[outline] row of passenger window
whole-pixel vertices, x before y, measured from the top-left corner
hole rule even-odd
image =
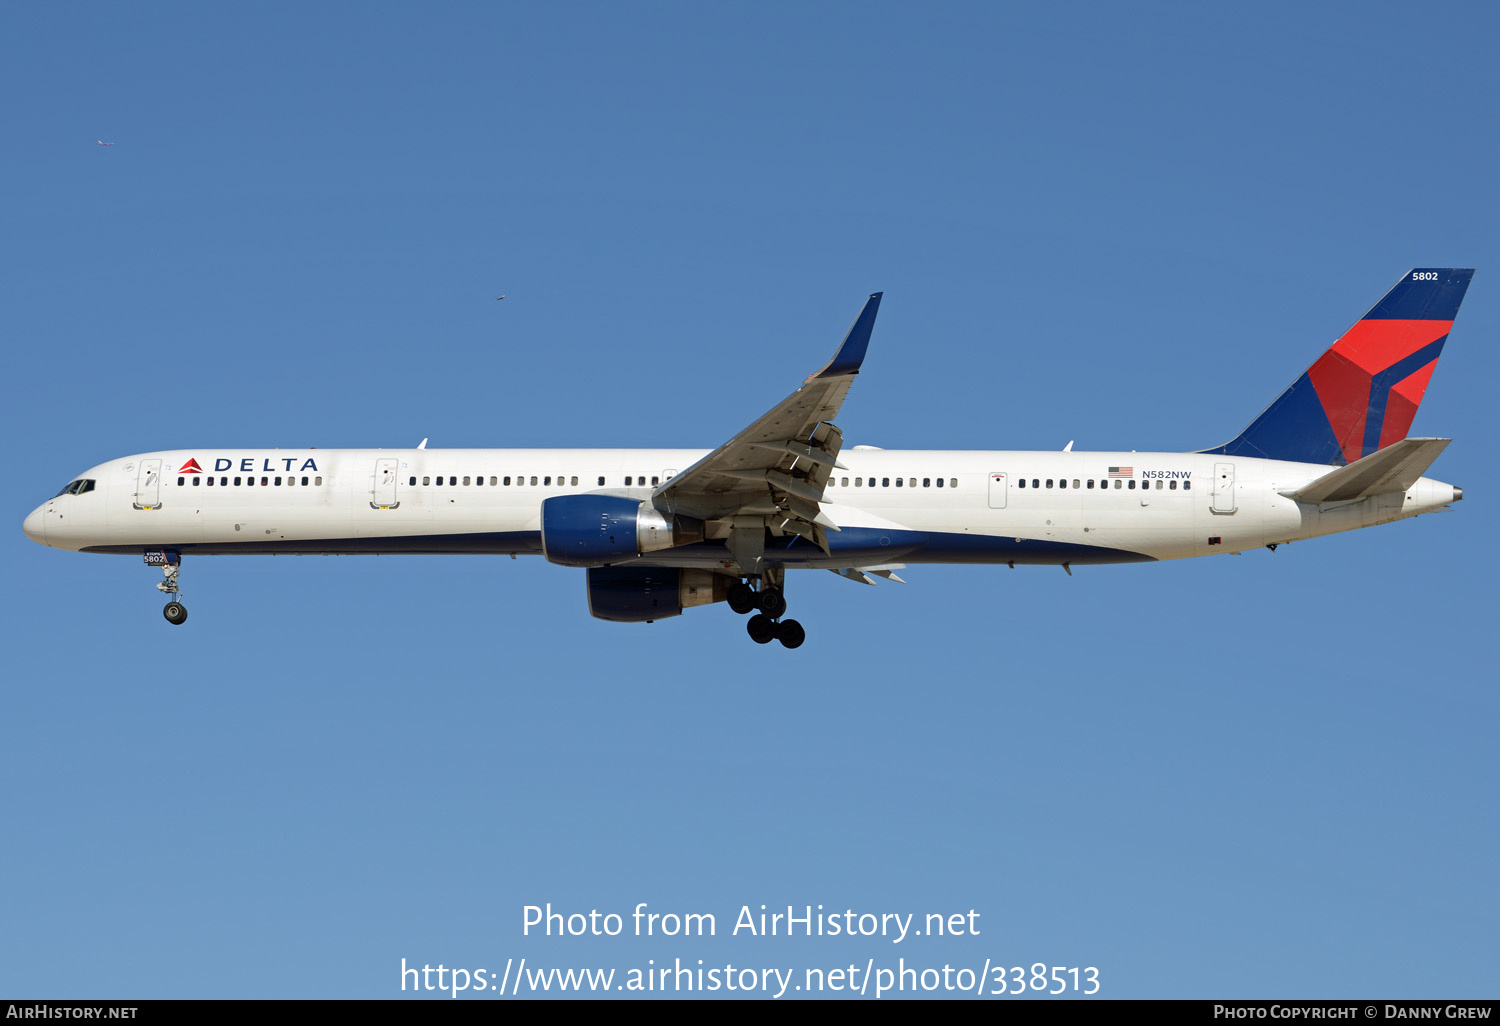
[[[422,486],[477,487],[483,486],[498,487],[521,486],[562,487],[579,486],[579,476],[524,475],[510,476],[457,475],[441,476],[424,475],[419,479]],[[872,478],[854,477],[852,487],[919,487],[917,478]],[[623,477],[624,487],[658,486],[662,480],[659,475],[628,475]],[[921,478],[920,487],[958,487],[958,478],[946,479]],[[842,487],[851,487],[851,478],[843,477],[836,482],[830,478],[830,485],[837,484]],[[408,478],[408,486],[417,486],[419,478],[414,475]],[[606,476],[600,475],[597,479],[597,486],[606,486]]]
[[[519,486],[531,486],[551,487],[555,485],[559,487],[579,486],[579,476],[558,475],[554,477],[549,475],[523,475],[502,477],[491,475],[487,480],[490,487]],[[486,486],[486,479],[484,475],[469,475],[460,477],[456,475],[442,476],[423,475],[421,479],[422,486]],[[623,478],[624,486],[646,486],[648,478],[644,475],[630,475]],[[660,476],[651,476],[648,483],[653,486],[660,484]],[[408,483],[411,487],[419,483],[417,476],[410,476]],[[603,487],[606,483],[606,477],[602,475],[597,478],[598,486]]]
[[[1158,490],[1178,490],[1178,479],[1165,480],[1157,478],[1154,486]],[[1094,479],[1088,479],[1082,482],[1078,479],[1072,479],[1071,485],[1072,489],[1095,489],[1096,483]],[[1137,488],[1137,482],[1131,478],[1128,482],[1118,478],[1113,480],[1113,487],[1118,490],[1123,487],[1133,490]],[[1100,479],[1097,483],[1098,489],[1103,490],[1110,488],[1110,480]],[[1069,481],[1065,479],[1057,479],[1056,487],[1063,489],[1069,488]],[[1029,486],[1034,489],[1043,487],[1041,479],[1032,478]],[[1028,487],[1027,479],[1018,477],[1018,487],[1023,489]],[[1191,480],[1182,480],[1182,491],[1191,490]],[[1151,481],[1141,481],[1139,487],[1143,490],[1151,488]],[[1054,488],[1054,479],[1045,479],[1045,488]]]
[[[486,486],[485,476],[434,476],[421,477],[421,485],[426,486],[461,486]],[[490,487],[505,486],[523,486],[527,485],[527,477],[522,474],[513,478],[509,476],[499,477],[490,475],[487,480]],[[529,478],[531,486],[553,486],[555,477],[534,475]],[[579,485],[579,478],[575,475],[570,479],[564,475],[557,475],[555,480],[558,487]],[[418,477],[411,476],[408,483],[412,486],[418,485]],[[604,486],[605,478],[601,476],[598,480],[600,486]],[[626,478],[628,485],[631,478]]]
[[[915,488],[919,486],[917,478],[887,477],[878,478],[872,477],[868,478],[857,477],[853,479],[853,487],[908,487]],[[927,488],[934,487],[941,488],[945,487],[945,479],[921,478],[920,487]],[[838,487],[850,487],[850,477],[841,477],[838,482]],[[958,488],[957,477],[946,481],[947,487]],[[830,485],[836,483],[830,478]]]
[[[176,485],[183,486],[190,479],[192,486],[214,486],[217,480],[218,486],[225,487],[234,486],[257,486],[257,479],[253,476],[243,477],[239,476],[215,478],[211,476],[202,477],[195,475],[190,477],[178,476]],[[275,486],[296,486],[299,482],[296,476],[264,476],[259,478],[259,487]],[[322,475],[314,477],[302,476],[300,480],[300,486],[321,486],[323,482]]]

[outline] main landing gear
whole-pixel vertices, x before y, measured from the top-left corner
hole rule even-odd
[[[181,593],[178,581],[180,561],[162,565],[164,580],[156,584],[157,589],[172,596],[172,600],[164,606],[163,615],[172,625],[181,625],[187,619],[187,611],[181,600]]]
[[[788,649],[794,649],[803,644],[806,636],[802,625],[794,619],[781,619],[788,606],[783,593],[784,569],[773,569],[761,575],[758,590],[752,588],[748,582],[742,581],[731,586],[727,599],[730,608],[737,614],[746,614],[758,610],[747,622],[747,631],[751,639],[758,644],[766,644],[775,639]]]

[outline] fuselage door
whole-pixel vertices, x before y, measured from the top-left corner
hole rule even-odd
[[[395,509],[399,504],[397,497],[397,483],[399,468],[399,460],[395,458],[383,458],[377,461],[374,470],[371,507],[378,509]]]
[[[1235,466],[1231,463],[1219,463],[1214,466],[1214,482],[1211,508],[1214,513],[1225,514],[1234,513],[1236,509],[1235,492]]]
[[[135,509],[155,509],[160,507],[160,477],[162,460],[158,459],[148,459],[142,461],[139,468],[134,503]]]
[[[1001,509],[1006,508],[1008,487],[1008,475],[1003,472],[991,472],[989,476],[989,506],[993,509]]]

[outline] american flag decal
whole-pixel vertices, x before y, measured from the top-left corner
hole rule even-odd
[[[1108,478],[1129,478],[1133,476],[1133,467],[1129,466],[1121,466],[1115,467],[1113,466],[1108,468]]]

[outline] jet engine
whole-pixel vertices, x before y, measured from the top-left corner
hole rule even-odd
[[[646,622],[679,614],[686,608],[725,600],[735,579],[707,570],[631,566],[627,567],[595,567],[587,570],[587,585],[590,614],[596,618],[618,622]]]
[[[561,565],[581,567],[598,567],[626,561],[642,554],[704,541],[704,523],[694,519],[663,514],[648,502],[614,495],[557,495],[542,502],[541,531],[543,552],[548,560]]]

